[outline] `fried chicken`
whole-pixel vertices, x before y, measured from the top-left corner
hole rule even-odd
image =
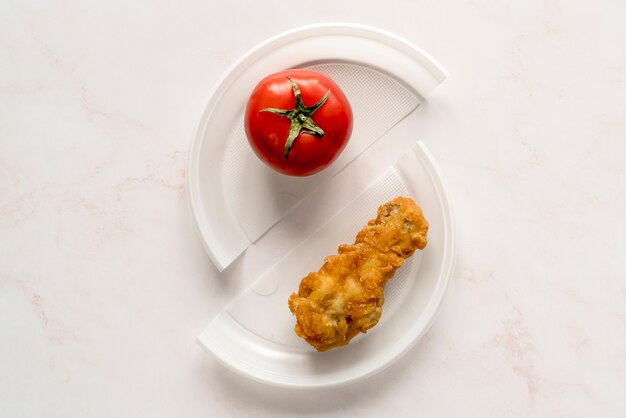
[[[377,324],[381,316],[384,299],[383,291],[387,281],[392,278],[395,272],[416,249],[423,249],[427,244],[428,223],[424,217],[421,209],[411,198],[398,197],[379,207],[376,219],[372,219],[356,236],[355,243],[350,245],[344,244],[339,246],[337,255],[329,256],[319,271],[310,273],[301,280],[298,293],[291,294],[289,301],[289,308],[296,318],[295,332],[318,351],[324,351],[337,347],[347,345],[354,336],[371,328]]]

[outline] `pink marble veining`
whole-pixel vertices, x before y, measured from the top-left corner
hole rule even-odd
[[[626,417],[626,86],[626,5],[620,1],[570,2],[562,0],[509,3],[480,0],[427,2],[319,1],[305,13],[278,1],[239,3],[209,1],[180,4],[137,2],[89,2],[31,0],[0,2],[0,417],[132,416],[239,417],[249,416],[397,417]],[[450,77],[406,122],[415,124],[415,140],[422,139],[439,161],[454,204],[458,238],[458,261],[439,315],[427,336],[394,366],[371,379],[332,391],[287,392],[240,379],[206,356],[193,341],[200,330],[249,283],[231,278],[252,271],[254,259],[281,257],[281,249],[258,248],[221,276],[211,264],[196,236],[185,196],[185,170],[190,138],[213,86],[238,57],[261,40],[295,26],[322,21],[350,21],[382,27],[415,42],[438,59],[450,71]]]

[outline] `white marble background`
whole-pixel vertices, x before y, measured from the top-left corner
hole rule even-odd
[[[626,1],[387,1],[243,2],[90,1],[0,0],[0,417],[183,417],[304,416],[551,417],[626,417]],[[267,37],[299,25],[327,21],[346,21],[369,24],[393,31],[421,46],[444,64],[452,75],[419,111],[420,135],[440,162],[455,203],[459,239],[458,260],[447,295],[433,328],[417,347],[387,371],[362,383],[331,391],[287,392],[246,381],[223,369],[197,346],[193,338],[248,283],[221,280],[196,238],[184,194],[185,163],[191,134],[210,92],[219,77],[242,53]]]

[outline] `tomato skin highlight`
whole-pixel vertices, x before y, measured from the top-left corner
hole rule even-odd
[[[251,94],[245,111],[244,126],[248,140],[255,154],[270,167],[284,174],[294,176],[307,176],[317,173],[332,164],[344,149],[351,135],[353,118],[351,107],[345,95],[333,80],[321,73],[312,70],[296,69],[272,74],[260,81]],[[285,154],[285,144],[289,135],[291,123],[290,118],[263,110],[269,108],[290,110],[296,108],[296,98],[290,79],[296,84],[300,91],[302,101],[305,106],[313,106],[330,90],[328,98],[310,117],[313,121],[325,133],[321,137],[302,130],[293,143],[286,159]]]

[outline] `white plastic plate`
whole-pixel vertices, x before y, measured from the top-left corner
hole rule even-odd
[[[198,339],[200,344],[225,365],[238,373],[259,381],[285,387],[322,387],[340,385],[364,378],[388,366],[418,341],[430,324],[443,296],[454,261],[454,233],[451,211],[435,162],[421,141],[411,149],[415,127],[401,123],[446,76],[442,67],[417,47],[387,32],[353,24],[325,24],[296,29],[268,40],[250,52],[230,69],[212,94],[192,140],[187,177],[189,199],[200,237],[209,255],[219,270],[223,270],[244,252],[262,259],[271,252],[284,256],[277,262],[275,257],[260,268],[247,256],[244,265],[253,267],[231,269],[223,274],[242,274],[252,286],[214,319]],[[288,295],[297,290],[301,277],[320,267],[325,256],[336,253],[338,244],[353,242],[355,234],[374,216],[379,205],[398,195],[411,196],[421,205],[430,224],[429,243],[425,251],[414,255],[387,285],[382,320],[365,336],[358,336],[345,348],[318,354],[293,332],[295,321],[287,306]],[[248,96],[257,82],[268,74],[286,69],[312,67],[331,76],[346,94],[353,108],[354,126],[352,138],[338,160],[319,174],[304,179],[276,174],[256,158],[246,141],[242,118]]]
[[[256,380],[278,386],[306,388],[335,386],[362,379],[386,367],[408,350],[427,331],[442,300],[454,261],[455,240],[451,209],[436,164],[420,141],[416,146],[335,216],[271,268],[234,302],[217,316],[199,337],[199,343],[226,366],[239,373]],[[289,311],[287,301],[290,294],[297,291],[300,280],[309,272],[317,270],[327,255],[334,254],[338,245],[345,242],[352,243],[357,232],[375,215],[379,204],[399,195],[411,196],[420,204],[430,225],[427,248],[410,258],[385,288],[385,301],[381,321],[365,335],[356,336],[348,346],[319,354],[293,333],[295,320]]]
[[[367,149],[381,136],[416,108],[426,95],[446,78],[445,71],[430,57],[418,48],[390,33],[363,26],[347,24],[324,24],[305,27],[279,35],[256,47],[230,69],[211,95],[193,138],[188,165],[188,194],[200,237],[214,264],[221,271],[313,191],[334,176]],[[304,67],[314,68],[331,76],[346,94],[353,108],[354,124],[352,137],[343,152],[332,165],[320,173],[306,178],[296,178],[278,174],[258,160],[250,148],[245,137],[242,118],[249,95],[260,80],[269,74],[287,69]]]

